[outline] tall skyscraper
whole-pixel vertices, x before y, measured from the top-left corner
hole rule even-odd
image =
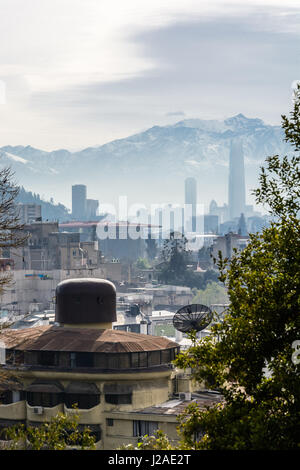
[[[88,220],[92,220],[96,218],[97,216],[97,210],[99,206],[99,202],[98,200],[90,199],[86,199],[86,219]]]
[[[72,188],[72,215],[74,219],[79,220],[84,220],[86,216],[86,203],[87,189],[85,185],[73,185]]]
[[[242,144],[241,140],[235,139],[231,141],[229,165],[229,181],[228,194],[229,216],[231,220],[237,217],[240,217],[241,213],[245,213],[245,181],[244,158]]]
[[[187,228],[192,230],[190,231],[196,232],[197,200],[197,184],[196,179],[192,177],[189,177],[185,179],[185,203],[186,209],[189,205],[190,206],[189,208],[191,212],[191,225]]]

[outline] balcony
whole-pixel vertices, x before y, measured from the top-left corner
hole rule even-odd
[[[0,419],[3,420],[9,420],[18,421],[25,420],[26,418],[26,405],[25,401],[18,401],[18,402],[7,404],[0,404]]]

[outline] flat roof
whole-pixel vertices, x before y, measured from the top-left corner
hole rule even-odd
[[[200,409],[205,409],[225,400],[220,393],[212,391],[200,391],[192,394],[191,400],[175,399],[169,400],[166,402],[148,407],[138,410],[129,411],[128,414],[154,415],[173,416],[175,417],[184,411],[188,404],[192,403],[196,403]]]

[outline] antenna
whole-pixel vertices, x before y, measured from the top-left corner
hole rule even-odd
[[[213,314],[210,308],[204,305],[198,304],[190,304],[180,308],[176,313],[173,318],[173,324],[176,330],[185,333],[191,332],[193,330],[200,331],[204,329],[212,322]]]

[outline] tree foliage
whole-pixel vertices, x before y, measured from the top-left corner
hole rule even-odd
[[[27,239],[27,236],[22,233],[23,225],[20,223],[18,211],[16,205],[16,198],[19,193],[19,188],[13,180],[13,173],[9,167],[0,169],[0,257],[5,257],[5,250],[10,250],[22,246]],[[0,274],[0,296],[5,288],[11,285],[13,281],[11,272],[7,271],[2,271]],[[0,390],[10,382],[12,375],[1,369],[0,374]],[[2,328],[6,327],[3,323]]]
[[[213,304],[228,304],[228,298],[227,294],[226,289],[221,283],[213,282],[208,282],[204,289],[193,289],[194,296],[191,303],[199,304],[203,304],[209,306]]]
[[[204,272],[198,273],[189,268],[189,263],[191,254],[187,247],[188,240],[183,234],[171,232],[169,239],[165,240],[161,255],[161,262],[159,269],[158,280],[170,285],[178,285],[200,289],[204,289],[209,281],[217,281],[218,277],[218,273],[214,270],[208,270]]]
[[[299,276],[300,254],[300,226],[298,217],[300,206],[300,180],[299,161],[300,139],[300,86],[295,95],[294,109],[289,119],[283,115],[283,127],[287,141],[293,145],[296,152],[292,157],[276,155],[266,158],[266,168],[261,169],[260,186],[255,192],[257,202],[266,205],[274,219],[270,226],[260,234],[250,235],[250,243],[240,254],[236,253],[231,260],[219,259],[220,278],[227,288],[230,302],[228,313],[223,321],[212,327],[213,335],[197,342],[185,353],[180,354],[176,362],[177,366],[193,368],[195,378],[206,383],[208,387],[218,389],[224,396],[225,402],[206,411],[200,410],[194,405],[186,410],[186,419],[180,428],[185,441],[191,448],[204,449],[300,449],[300,364],[292,360],[295,342],[300,339],[300,280]],[[194,433],[201,431],[202,436],[198,441],[193,440]]]
[[[27,236],[22,233],[23,226],[20,222],[15,200],[19,192],[19,188],[13,180],[13,174],[10,168],[8,167],[0,169],[0,256],[3,256],[3,252],[6,249],[16,248],[23,245],[27,238]],[[3,288],[11,283],[11,277],[9,273],[5,272],[0,274],[0,295]]]
[[[85,427],[83,431],[79,430],[79,414],[66,415],[62,413],[59,413],[47,423],[43,423],[39,426],[29,426],[25,427],[23,424],[12,427],[6,430],[6,436],[10,441],[9,449],[13,450],[17,449],[22,450],[65,450],[69,447],[74,448],[78,448],[82,450],[90,450],[95,448],[95,438],[92,436],[89,428]]]

